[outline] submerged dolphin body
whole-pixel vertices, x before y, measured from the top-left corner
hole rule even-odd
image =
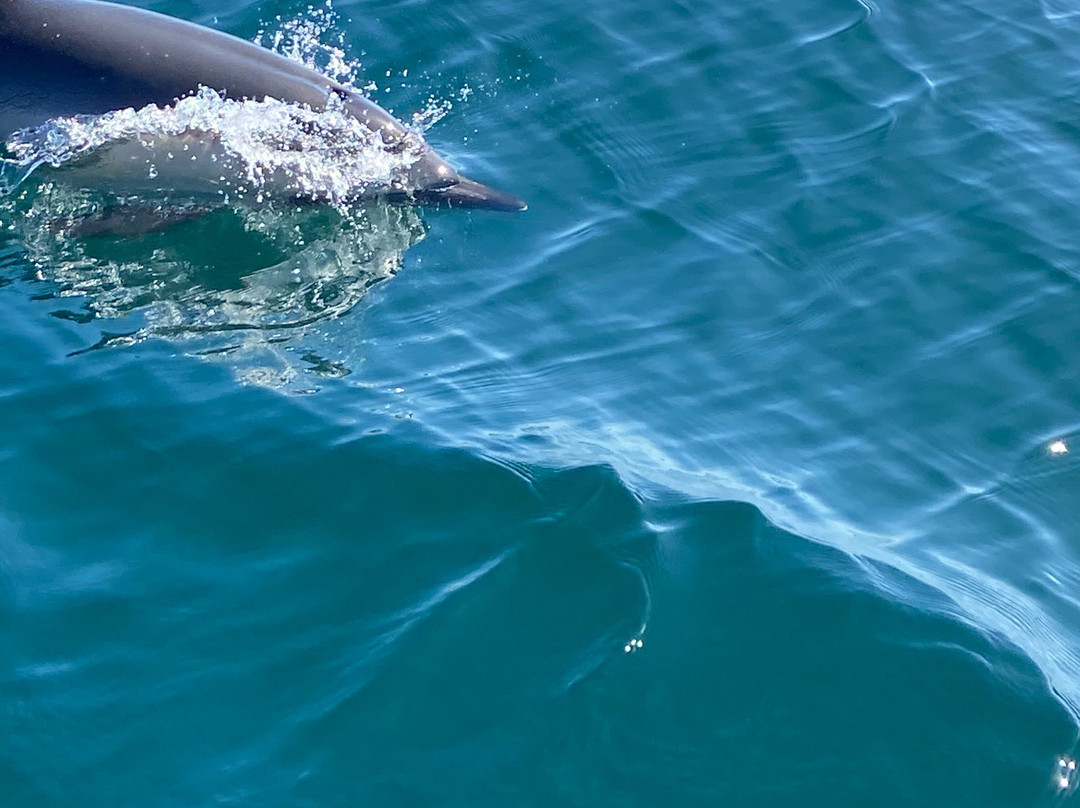
[[[526,208],[523,200],[461,176],[413,132],[372,101],[352,89],[258,45],[215,30],[150,11],[97,0],[0,0],[0,144],[18,129],[38,126],[54,118],[98,114],[151,104],[165,107],[205,86],[235,100],[277,100],[321,110],[338,103],[392,151],[412,150],[419,155],[399,182],[364,194],[399,203],[514,211]]]

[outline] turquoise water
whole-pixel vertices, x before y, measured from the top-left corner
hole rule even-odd
[[[6,806],[566,806],[747,805],[1022,806],[1071,804],[1080,709],[1080,385],[1076,357],[1080,339],[1080,4],[1071,0],[962,2],[585,3],[464,0],[338,3],[329,33],[378,85],[372,94],[403,117],[435,100],[453,104],[426,138],[463,171],[528,199],[524,215],[371,210],[346,227],[333,212],[217,213],[147,235],[57,242],[46,221],[9,208],[0,247],[0,802]],[[251,38],[307,14],[302,4],[162,1],[145,5]]]

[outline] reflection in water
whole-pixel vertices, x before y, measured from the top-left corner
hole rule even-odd
[[[424,237],[424,226],[412,208],[373,206],[342,208],[319,204],[268,203],[257,208],[222,206],[207,209],[189,201],[108,198],[54,183],[45,183],[0,200],[0,228],[22,246],[36,282],[48,284],[41,296],[59,303],[54,316],[84,322],[99,321],[104,336],[93,348],[132,343],[152,336],[181,341],[188,352],[228,358],[244,381],[281,387],[301,382],[300,371],[324,375],[345,375],[350,369],[304,350],[303,336],[314,324],[349,312],[373,285],[397,273],[406,249]]]

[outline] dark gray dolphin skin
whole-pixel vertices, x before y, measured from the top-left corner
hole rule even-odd
[[[401,149],[421,143],[422,155],[411,167],[405,185],[378,194],[395,203],[517,211],[526,207],[522,199],[460,176],[446,161],[386,111],[356,91],[273,52],[223,32],[153,12],[98,0],[0,0],[0,143],[21,128],[41,125],[51,118],[81,114],[96,114],[153,103],[164,107],[204,86],[236,99],[261,100],[268,97],[321,110],[335,95],[352,115],[373,131],[380,131],[389,149]]]

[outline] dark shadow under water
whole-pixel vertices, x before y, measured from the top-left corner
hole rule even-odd
[[[226,357],[243,381],[297,390],[309,387],[308,374],[347,375],[349,368],[304,350],[303,335],[313,326],[351,311],[373,285],[391,277],[400,269],[405,251],[425,236],[425,227],[412,208],[373,205],[339,208],[321,204],[266,203],[258,207],[219,205],[213,208],[180,199],[114,199],[52,183],[28,186],[0,202],[0,224],[31,270],[21,275],[34,297],[50,303],[52,315],[93,326],[101,333],[85,350],[132,343],[155,337],[173,340],[187,353]]]

